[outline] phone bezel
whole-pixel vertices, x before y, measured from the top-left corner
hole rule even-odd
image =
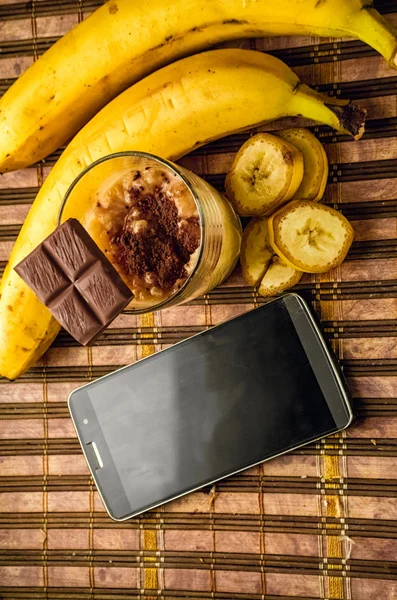
[[[328,379],[331,374],[334,385],[334,393],[337,392],[338,402],[338,408],[344,408],[347,421],[328,433],[317,436],[273,455],[246,465],[219,477],[213,479],[181,493],[176,494],[137,511],[132,511],[121,517],[117,516],[111,508],[111,503],[96,476],[93,460],[95,453],[83,439],[84,435],[82,424],[77,422],[75,410],[72,406],[73,396],[79,393],[87,387],[99,382],[99,380],[87,383],[73,391],[68,398],[68,406],[74,427],[94,482],[107,512],[112,519],[118,522],[122,522],[174,500],[213,484],[225,478],[239,473],[245,470],[282,455],[345,429],[352,423],[354,416],[343,375],[335,358],[326,344],[321,330],[313,316],[307,304],[298,294],[290,293],[268,302],[263,305],[212,328],[196,334],[189,339],[204,335],[209,331],[219,327],[227,326],[231,321],[242,318],[248,314],[264,308],[267,304],[281,301],[287,309],[307,355],[307,347],[302,339],[301,333],[308,334],[319,343],[325,362],[321,359],[321,363],[328,366]],[[105,457],[107,465],[113,465],[112,476],[113,485],[123,490],[124,496],[121,501],[127,504],[131,511],[131,506],[124,491],[124,489],[98,422],[88,395],[78,400],[79,412],[88,410],[90,429],[94,429],[98,440],[98,434],[101,438],[101,455]],[[143,361],[152,359],[153,355],[141,359],[131,365],[125,366],[100,378],[101,380],[123,370],[135,367]],[[306,318],[300,332],[297,326],[296,317],[291,311],[298,309]],[[183,340],[166,349],[156,353],[172,352],[176,346],[186,343],[188,340]],[[324,396],[336,423],[335,413],[328,397]],[[317,378],[317,373],[312,362],[310,363]],[[314,353],[315,363],[317,358]],[[320,379],[318,379],[321,388]]]

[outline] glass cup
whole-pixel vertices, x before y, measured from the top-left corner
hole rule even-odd
[[[128,285],[125,274],[110,253],[104,237],[104,225],[97,218],[98,195],[114,189],[118,182],[136,172],[144,172],[146,168],[160,169],[165,175],[172,175],[187,191],[193,200],[197,210],[200,228],[200,244],[194,256],[195,260],[190,272],[179,288],[166,298],[133,299],[128,308],[139,314],[188,302],[199,296],[207,293],[224,281],[234,269],[239,256],[242,229],[240,221],[227,199],[209,184],[195,174],[168,161],[147,153],[133,151],[112,154],[95,161],[77,177],[65,195],[60,211],[58,220],[59,224],[72,217],[78,219],[115,267]],[[120,199],[115,196],[114,207],[111,200],[107,208],[110,221]]]

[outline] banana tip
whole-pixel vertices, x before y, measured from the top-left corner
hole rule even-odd
[[[365,127],[364,122],[359,128],[358,133],[353,136],[356,141],[360,139],[363,135],[365,131]]]
[[[335,113],[339,122],[339,128],[343,131],[347,132],[352,135],[355,140],[359,140],[364,134],[365,128],[366,109],[361,107],[350,101],[345,104],[341,105],[332,104],[327,106]]]
[[[363,135],[365,131],[365,122],[367,111],[366,109],[361,107],[354,103],[350,102],[346,107],[341,123],[344,128],[352,135],[355,140],[359,140]]]
[[[397,69],[397,47],[394,51],[392,56],[389,62],[389,66],[392,68]]]

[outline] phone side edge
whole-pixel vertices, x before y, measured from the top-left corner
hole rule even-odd
[[[323,334],[310,309],[308,304],[298,293],[291,292],[280,297],[284,299],[289,297],[295,299],[299,304],[308,318],[311,326],[316,335],[316,338],[327,360],[330,372],[336,384],[339,395],[343,402],[347,417],[347,422],[340,425],[335,421],[337,427],[337,431],[342,431],[351,425],[355,417],[352,407],[349,391],[339,364],[336,357],[328,347]],[[291,317],[291,319],[301,340],[302,345],[304,345],[296,325],[294,318],[289,309],[288,305],[284,300],[284,303]],[[334,417],[334,414],[326,397],[325,399]],[[313,371],[315,371],[312,364]]]

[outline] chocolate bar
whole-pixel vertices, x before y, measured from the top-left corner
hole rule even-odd
[[[95,339],[127,305],[134,296],[103,253],[81,224],[75,219],[69,219],[59,227],[22,261],[14,269],[48,308],[61,325],[82,345],[87,345]]]

